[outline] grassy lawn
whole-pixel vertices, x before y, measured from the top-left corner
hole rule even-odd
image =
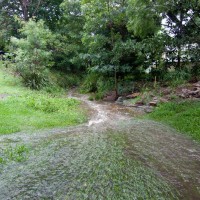
[[[176,103],[172,102],[164,104],[163,104],[157,108],[154,112],[148,115],[148,118],[150,118],[170,125],[179,131],[186,134],[190,136],[194,139],[198,141],[200,141],[200,101],[183,101],[185,102]]]
[[[86,120],[85,113],[80,111],[80,102],[76,100],[72,99],[63,98],[61,94],[59,95],[51,95],[44,91],[32,91],[22,86],[19,77],[15,77],[7,70],[0,68],[0,96],[9,95],[5,98],[0,100],[0,134],[7,134],[16,132],[23,131],[47,128],[66,126],[71,125],[75,125],[83,122]]]

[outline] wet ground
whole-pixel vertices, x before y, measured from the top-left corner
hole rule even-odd
[[[38,131],[30,134],[22,133],[0,136],[0,145],[2,157],[8,155],[4,153],[9,148],[15,148],[23,144],[30,151],[24,152],[24,160],[19,162],[14,159],[8,159],[8,162],[0,164],[0,199],[112,199],[181,199],[196,200],[200,199],[200,144],[195,142],[183,135],[168,127],[152,121],[136,119],[135,117],[139,113],[134,110],[110,103],[99,103],[88,101],[87,96],[71,95],[75,98],[81,99],[84,102],[85,108],[90,108],[91,118],[88,123],[74,127],[42,131]],[[11,152],[15,155],[15,150]]]

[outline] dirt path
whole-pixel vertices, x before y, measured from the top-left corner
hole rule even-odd
[[[82,100],[86,107],[90,106],[92,116],[88,123],[74,127],[42,131],[31,134],[24,133],[0,136],[0,147],[4,148],[8,145],[14,146],[18,144],[25,144],[35,148],[34,152],[26,162],[22,164],[11,163],[0,173],[1,177],[0,182],[0,199],[27,199],[53,199],[53,190],[58,191],[62,184],[66,184],[66,180],[62,179],[66,174],[61,166],[67,166],[67,158],[73,154],[73,150],[66,146],[66,143],[74,141],[74,137],[80,137],[83,142],[87,139],[88,135],[98,135],[102,134],[106,131],[111,130],[123,134],[126,139],[127,143],[125,151],[128,157],[138,160],[146,166],[156,171],[157,175],[163,177],[178,189],[181,196],[180,199],[196,200],[200,199],[200,145],[188,138],[178,133],[174,130],[168,127],[152,121],[144,120],[139,120],[133,117],[136,113],[130,110],[111,103],[99,103],[88,101],[86,96],[72,95],[75,98]],[[48,165],[56,167],[51,169]],[[42,152],[38,157],[37,152]],[[67,136],[72,139],[68,141]],[[61,144],[65,141],[65,145]],[[57,155],[55,152],[59,152]]]

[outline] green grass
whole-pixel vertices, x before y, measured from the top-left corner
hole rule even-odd
[[[70,184],[70,189],[66,199],[86,199],[151,199],[176,199],[172,189],[164,180],[160,179],[149,169],[144,167],[139,163],[131,159],[124,155],[124,150],[125,142],[122,135],[118,135],[118,133],[110,132],[105,138],[100,136],[83,139],[82,137],[78,138],[79,142],[71,142],[67,145],[75,145],[73,160],[71,163],[69,171],[73,171],[75,175],[67,178]]]
[[[20,196],[14,196],[18,199],[23,199],[24,195],[28,193],[30,199],[34,199],[36,183],[36,181],[42,184],[38,185],[38,191],[43,191],[42,194],[43,199],[50,199],[51,197],[41,189],[43,183],[48,182],[51,186],[51,190],[55,191],[53,195],[54,199],[75,199],[79,200],[94,199],[124,200],[137,199],[143,199],[150,200],[157,199],[162,200],[177,199],[178,194],[172,186],[163,178],[157,175],[153,170],[134,160],[125,152],[126,140],[125,142],[124,136],[121,132],[109,131],[103,134],[95,134],[91,133],[83,134],[70,134],[55,140],[45,141],[48,142],[39,146],[34,151],[32,148],[28,155],[31,160],[27,159],[25,163],[21,163],[23,167],[23,173],[20,173],[20,177],[16,174],[12,174],[11,184],[17,191],[19,187],[19,182],[24,191],[17,194]],[[27,172],[32,179],[27,178]],[[45,168],[45,174],[44,176],[43,170]],[[45,186],[47,190],[48,192],[48,186]],[[4,177],[5,180],[10,180]],[[15,173],[19,173],[17,170]]]
[[[10,161],[12,161],[21,162],[26,160],[28,156],[29,150],[29,148],[24,145],[17,145],[14,147],[10,146],[5,149],[1,149],[0,152],[0,164],[4,164]]]
[[[179,131],[186,134],[190,136],[194,139],[198,141],[200,141],[200,101],[185,101],[178,103],[172,102],[164,104],[163,104],[157,108],[154,112],[148,115],[148,118],[150,118],[170,125]]]
[[[1,178],[0,183],[5,188],[4,193],[9,197],[13,196],[17,199],[24,199],[25,195],[29,199],[58,199],[75,199],[80,200],[97,199],[120,200],[140,199],[151,200],[157,199],[161,200],[178,199],[179,193],[165,179],[160,176],[152,169],[133,159],[127,154],[126,147],[126,141],[121,131],[117,132],[113,130],[109,130],[103,134],[96,134],[87,132],[83,132],[87,134],[65,134],[65,136],[60,138],[56,136],[37,145],[30,146],[20,145],[6,148],[3,152],[0,151],[0,155],[7,165],[0,165]],[[14,170],[11,169],[15,166]]]
[[[20,79],[10,74],[10,71],[1,68],[0,69],[0,95],[5,94],[10,95],[1,101],[0,99],[0,134],[5,134],[17,132],[22,131],[32,131],[38,129],[50,128],[55,127],[60,127],[79,124],[85,121],[85,113],[80,111],[80,102],[76,100],[72,99],[62,98],[61,94],[54,96],[44,91],[32,91],[22,86]]]

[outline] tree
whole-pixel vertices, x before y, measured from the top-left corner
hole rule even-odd
[[[127,1],[123,0],[114,0],[102,1],[92,0],[90,1],[83,1],[82,5],[82,9],[84,14],[86,18],[86,22],[84,28],[84,34],[82,40],[85,46],[88,50],[89,57],[91,61],[91,66],[89,70],[94,71],[100,73],[105,76],[110,77],[114,77],[115,83],[115,88],[116,94],[118,91],[118,80],[121,76],[122,79],[128,73],[134,74],[133,73],[137,66],[139,66],[141,61],[135,51],[135,46],[138,39],[131,36],[127,29],[127,17],[126,15]]]
[[[24,81],[25,85],[33,89],[39,89],[47,83],[47,78],[46,74],[49,67],[53,66],[52,57],[52,53],[50,50],[50,46],[54,40],[54,36],[49,29],[45,27],[44,22],[41,20],[37,22],[31,18],[28,22],[19,22],[23,25],[20,31],[24,38],[19,39],[14,37],[11,38],[11,42],[15,49],[14,53],[16,54],[15,60],[15,64],[17,68],[17,70],[20,74]]]
[[[128,22],[127,26],[129,31],[132,32],[133,32],[133,34],[139,37],[144,38],[149,36],[153,36],[155,34],[160,30],[161,26],[161,16],[160,18],[158,11],[154,8],[156,8],[155,1],[147,0],[129,0],[126,12],[128,17]]]
[[[172,49],[171,53],[177,57],[177,66],[180,68],[183,49],[187,48],[188,54],[196,45],[195,49],[199,49],[199,38],[198,34],[200,30],[200,0],[193,0],[189,1],[185,0],[171,0],[167,1],[161,0],[129,0],[129,13],[128,11],[129,21],[128,26],[130,30],[133,30],[136,35],[144,37],[152,36],[157,33],[157,32],[161,27],[164,38],[163,38],[168,44],[166,42],[166,52],[170,49]],[[166,40],[166,34],[169,38]],[[184,49],[184,54],[187,52]],[[190,56],[186,59],[188,60]],[[193,46],[193,48],[189,47]]]
[[[0,3],[0,9],[3,11],[7,12],[11,17],[15,15],[16,15],[26,21],[34,16],[35,17],[38,19],[42,19],[46,21],[53,21],[58,20],[58,19],[60,15],[60,7],[59,7],[62,2],[62,0],[2,0]]]
[[[84,61],[83,63],[80,57],[80,54],[84,52],[84,48],[81,40],[82,38],[83,31],[83,27],[85,23],[85,18],[82,13],[81,8],[81,4],[80,0],[64,0],[62,4],[61,3],[60,8],[62,12],[62,16],[61,16],[57,26],[58,28],[56,32],[57,32],[59,36],[58,37],[60,43],[60,47],[56,53],[55,58],[57,62],[56,66],[61,69],[65,71],[75,71],[80,70],[85,67],[84,66]]]

